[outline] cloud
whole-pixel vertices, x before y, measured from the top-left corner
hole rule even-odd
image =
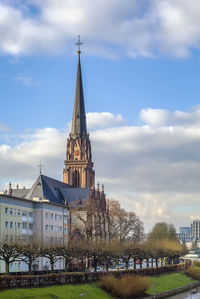
[[[88,122],[93,130],[89,133],[92,145],[93,160],[95,164],[96,182],[104,183],[107,197],[119,200],[124,208],[135,211],[145,224],[148,229],[158,221],[173,222],[176,226],[189,225],[192,220],[200,217],[200,190],[199,186],[200,176],[200,138],[199,107],[195,107],[190,112],[178,111],[173,112],[157,109],[143,109],[139,115],[145,123],[138,126],[127,125],[124,121],[122,116],[118,116],[111,113],[88,113]],[[26,132],[16,137],[19,141],[14,145],[7,143],[0,145],[0,173],[1,185],[4,189],[6,182],[12,181],[14,185],[18,183],[29,188],[39,173],[38,165],[40,160],[44,166],[43,171],[46,175],[62,180],[62,173],[65,157],[66,141],[69,131],[52,128],[45,128]],[[101,124],[105,121],[104,126]]]
[[[30,74],[26,72],[24,74],[18,75],[15,77],[15,80],[26,86],[39,86],[40,84],[32,79]]]
[[[62,52],[70,51],[75,38],[79,33],[85,41],[84,50],[90,54],[105,56],[112,58],[125,54],[131,57],[136,57],[140,56],[149,57],[153,57],[159,53],[171,55],[178,57],[187,57],[191,54],[192,49],[199,50],[200,43],[200,5],[199,0],[126,0],[125,1],[117,0],[86,1],[76,0],[72,1],[68,0],[34,0],[24,1],[1,1],[0,8],[1,19],[0,22],[0,52],[13,55],[29,55],[37,52],[56,54]]]
[[[154,109],[150,108],[142,109],[140,113],[140,119],[145,123],[152,126],[199,126],[200,124],[200,107],[199,105],[197,106],[192,108],[191,112],[177,111],[171,112],[167,110],[161,109]]]
[[[92,113],[87,113],[87,125],[89,130],[95,129],[108,127],[115,126],[119,126],[124,124],[126,122],[120,114],[116,115],[113,114],[108,112],[104,112],[98,113],[99,112],[94,112]]]
[[[12,130],[10,127],[5,124],[1,123],[0,124],[0,132],[11,132]]]

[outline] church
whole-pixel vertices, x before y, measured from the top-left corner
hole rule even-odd
[[[104,192],[104,185],[100,189],[99,182],[95,189],[95,177],[94,164],[92,161],[92,153],[91,144],[87,130],[87,126],[85,108],[81,66],[81,62],[80,39],[77,43],[79,47],[77,52],[78,56],[78,63],[73,114],[71,131],[67,140],[67,145],[66,158],[64,162],[63,177],[63,181],[59,181],[44,175],[40,174],[30,189],[20,189],[18,185],[15,189],[10,182],[8,191],[1,192],[0,197],[0,203],[1,211],[5,210],[4,217],[0,217],[2,219],[1,227],[8,226],[8,229],[0,235],[0,239],[11,240],[27,240],[32,237],[43,242],[55,242],[66,243],[75,238],[81,239],[105,241],[109,239],[109,211],[106,202],[106,196]],[[21,228],[16,236],[12,226]],[[27,213],[33,216],[32,225],[30,226],[29,220]],[[17,220],[10,216],[12,210],[12,216],[21,217]],[[58,238],[55,232],[63,232]],[[60,224],[57,226],[55,220],[60,220]],[[29,233],[29,227],[31,227],[32,234]],[[10,219],[5,219],[7,214]],[[17,206],[23,206],[22,210]],[[22,214],[17,215],[19,210]],[[40,214],[35,212],[41,210]]]

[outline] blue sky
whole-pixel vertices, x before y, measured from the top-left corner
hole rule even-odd
[[[135,211],[149,230],[156,221],[173,222],[177,227],[189,225],[192,220],[200,217],[199,189],[200,171],[200,83],[200,0],[98,0],[94,1],[84,0],[29,0],[25,1],[0,0],[0,88],[1,108],[0,131],[0,185],[2,190],[7,189],[9,180],[14,185],[30,187],[38,174],[38,166],[40,159],[45,166],[43,170],[46,175],[61,179],[67,139],[72,115],[77,63],[77,56],[75,43],[79,33],[83,42],[81,59],[87,119],[93,151],[93,159],[95,163],[96,180],[105,184],[107,196],[119,200],[124,208]]]
[[[146,58],[133,59],[131,58],[121,58],[113,60],[106,58],[90,56],[85,53],[83,45],[82,66],[86,107],[88,112],[96,112],[109,111],[116,114],[121,113],[129,124],[138,124],[138,115],[141,109],[146,107],[165,109],[172,111],[177,110],[189,111],[193,106],[200,104],[200,91],[199,87],[200,79],[200,61],[198,53],[194,53],[190,58],[176,59],[168,57]],[[18,132],[28,128],[34,128],[50,126],[61,128],[65,126],[71,119],[72,114],[77,65],[76,48],[70,55],[48,56],[43,55],[27,57],[21,57],[16,60],[9,56],[1,56],[0,61],[1,76],[0,78],[1,100],[2,110],[6,112],[1,114],[1,122],[5,123]]]

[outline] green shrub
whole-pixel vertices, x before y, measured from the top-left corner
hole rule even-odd
[[[113,295],[123,299],[131,297],[137,297],[141,298],[142,294],[143,295],[150,285],[150,281],[149,278],[140,276],[130,275],[126,275],[119,279],[111,275],[103,278],[102,279],[100,283],[101,287],[112,294]]]
[[[193,263],[194,266],[199,267],[200,267],[200,261],[198,260],[194,260]]]

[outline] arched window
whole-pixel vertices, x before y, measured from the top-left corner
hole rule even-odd
[[[73,184],[75,187],[79,187],[80,183],[79,172],[78,170],[75,170],[73,174]]]

